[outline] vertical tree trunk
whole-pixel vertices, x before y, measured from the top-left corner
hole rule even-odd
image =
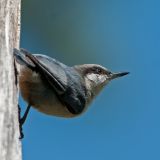
[[[18,102],[18,92],[15,81],[15,77],[13,55],[13,48],[19,48],[20,30],[20,5],[21,1],[19,0],[0,0],[0,160],[21,160],[21,143],[19,139],[19,133],[18,110],[17,106]]]

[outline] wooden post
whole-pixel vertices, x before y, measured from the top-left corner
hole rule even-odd
[[[15,74],[13,56],[13,48],[19,48],[20,32],[20,9],[21,1],[19,0],[0,0],[0,160],[20,160],[22,159],[21,152],[21,142],[19,139],[19,133],[18,110],[17,105],[18,103],[18,90],[15,81]]]

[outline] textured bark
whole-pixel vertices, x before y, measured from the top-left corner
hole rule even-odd
[[[0,0],[0,160],[21,160],[21,143],[19,139],[19,133],[18,110],[17,106],[18,102],[18,90],[16,86],[15,79],[15,74],[13,56],[13,48],[19,48],[20,30],[20,5],[21,1],[19,0]]]

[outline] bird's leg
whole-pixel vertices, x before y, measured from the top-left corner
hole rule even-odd
[[[27,108],[22,118],[21,118],[20,114],[21,110],[20,106],[18,104],[19,117],[19,121],[20,135],[20,139],[22,139],[24,137],[22,125],[23,125],[26,119],[29,112],[31,106],[28,104]]]
[[[31,107],[28,103],[28,105],[27,108],[22,118],[20,118],[20,122],[21,126],[23,125],[26,119],[28,114]]]

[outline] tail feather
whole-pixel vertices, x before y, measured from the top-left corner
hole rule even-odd
[[[19,65],[24,65],[32,69],[36,67],[35,66],[33,62],[26,56],[25,52],[22,51],[24,50],[21,51],[15,48],[14,47],[13,54],[15,59],[17,63],[21,64]]]

